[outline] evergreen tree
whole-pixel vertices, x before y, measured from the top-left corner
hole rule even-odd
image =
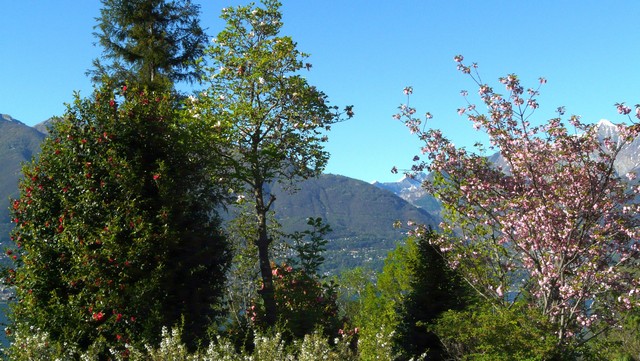
[[[97,59],[94,62],[95,69],[90,72],[96,81],[101,81],[105,75],[114,80],[113,84],[140,83],[152,89],[165,89],[172,86],[174,82],[199,80],[199,74],[194,66],[196,60],[202,56],[207,37],[198,22],[199,7],[188,0],[101,0],[103,4],[97,26],[98,32],[94,33],[103,49],[103,59],[108,60],[106,64]]]
[[[410,290],[400,309],[400,320],[395,340],[401,354],[407,359],[418,356],[428,351],[427,360],[442,360],[445,356],[441,343],[437,336],[430,328],[443,313],[450,310],[461,310],[471,303],[473,293],[463,279],[453,270],[449,266],[440,251],[430,243],[436,235],[433,230],[429,229],[423,236],[416,240],[416,256],[409,259]]]
[[[11,235],[16,247],[10,251],[16,260],[16,267],[8,272],[10,281],[16,286],[18,301],[13,308],[14,330],[21,333],[44,332],[61,347],[77,347],[81,350],[92,349],[106,356],[110,347],[125,352],[125,343],[157,343],[163,327],[184,323],[184,340],[194,346],[217,313],[213,307],[220,297],[228,258],[226,241],[213,209],[219,201],[202,158],[203,151],[191,142],[192,123],[179,111],[171,94],[148,92],[139,88],[124,88],[116,95],[107,83],[86,100],[77,97],[62,119],[55,122],[38,158],[23,168],[24,178],[20,184],[20,199],[13,202],[13,218],[16,226]],[[20,345],[14,345],[14,351],[19,352]]]

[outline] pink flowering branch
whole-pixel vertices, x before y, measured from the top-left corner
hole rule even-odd
[[[559,343],[581,335],[600,321],[611,321],[611,311],[639,304],[640,282],[632,271],[632,266],[640,264],[639,246],[640,224],[635,214],[640,213],[640,206],[636,200],[640,187],[632,187],[615,172],[615,161],[620,151],[638,135],[638,127],[618,126],[619,139],[600,139],[595,126],[583,124],[578,116],[571,116],[568,121],[575,129],[570,133],[562,121],[564,107],[557,108],[559,116],[541,125],[532,124],[530,119],[539,105],[536,99],[545,80],[541,77],[537,87],[525,90],[517,76],[513,74],[498,79],[506,91],[505,97],[480,80],[476,64],[465,66],[462,56],[455,56],[459,71],[470,76],[478,88],[478,96],[487,109],[483,113],[468,98],[468,91],[461,92],[468,104],[457,112],[465,115],[475,128],[489,135],[490,148],[500,153],[500,163],[490,163],[487,158],[456,147],[438,130],[425,127],[430,116],[420,119],[415,117],[416,109],[402,104],[394,118],[401,121],[424,142],[421,151],[409,173],[428,171],[435,175],[422,185],[437,197],[444,206],[441,236],[436,242],[453,267],[457,268],[481,295],[499,305],[507,306],[518,295],[524,294],[556,325]],[[632,111],[622,103],[615,106],[626,116]],[[411,96],[413,88],[405,88],[405,95]],[[413,233],[424,231],[418,226]],[[631,181],[635,174],[626,177]]]

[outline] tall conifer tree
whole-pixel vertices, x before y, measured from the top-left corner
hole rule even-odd
[[[407,266],[410,274],[410,290],[399,310],[399,316],[400,320],[395,341],[402,359],[409,359],[427,352],[427,360],[441,360],[446,357],[441,342],[436,334],[429,329],[444,312],[451,310],[461,310],[472,303],[473,292],[456,271],[450,268],[442,253],[431,243],[437,235],[429,228],[424,235],[416,240],[416,253]]]
[[[199,74],[194,66],[194,61],[203,55],[206,36],[198,21],[199,7],[187,0],[102,0],[103,7],[96,27],[98,31],[94,34],[103,50],[103,56],[107,63],[97,59],[94,62],[95,69],[90,72],[98,82],[106,75],[117,83],[135,82],[154,89],[170,86],[177,81],[199,81]]]

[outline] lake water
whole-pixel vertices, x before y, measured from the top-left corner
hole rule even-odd
[[[5,302],[0,302],[0,348],[8,347],[9,343],[9,342],[5,333],[5,328],[8,324],[8,320],[6,315],[8,310],[8,304]]]

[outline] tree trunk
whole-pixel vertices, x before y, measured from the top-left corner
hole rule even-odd
[[[259,263],[262,280],[262,286],[259,292],[262,298],[265,308],[265,321],[268,326],[275,326],[277,319],[277,310],[274,291],[272,270],[269,255],[269,246],[271,242],[267,229],[267,214],[269,207],[264,205],[264,195],[261,187],[255,190],[256,202],[256,210],[258,221],[258,237],[256,241],[256,246],[258,247],[259,259]]]

